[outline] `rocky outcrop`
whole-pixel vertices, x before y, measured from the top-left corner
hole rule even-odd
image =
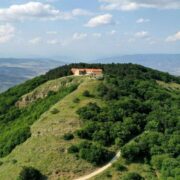
[[[58,92],[61,88],[70,86],[71,85],[74,83],[77,83],[81,81],[83,79],[80,77],[74,77],[68,76],[70,77],[65,77],[58,79],[50,81],[46,82],[48,83],[43,84],[34,90],[32,92],[25,95],[20,98],[18,102],[17,100],[16,106],[20,108],[26,107],[28,105],[38,100],[39,99],[43,99],[49,95],[51,93]]]

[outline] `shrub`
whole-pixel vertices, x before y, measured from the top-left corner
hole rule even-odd
[[[121,163],[117,162],[118,163],[114,163],[113,166],[117,171],[124,171],[128,169],[123,165]]]
[[[144,180],[144,178],[137,173],[133,172],[129,172],[131,173],[126,173],[128,174],[124,175],[122,179],[125,180]]]
[[[80,99],[78,98],[74,98],[73,101],[75,103],[79,103],[80,101]]]
[[[124,147],[123,145],[122,152],[122,156],[128,160],[130,162],[131,162],[137,159],[138,157],[139,159],[140,153],[139,155],[140,151],[138,144],[136,142],[132,142],[128,144],[127,143]]]
[[[88,97],[90,97],[91,96],[89,91],[87,90],[86,89],[83,93],[83,96]]]
[[[75,145],[73,145],[68,148],[68,153],[75,153],[79,152],[79,148]]]
[[[80,118],[84,120],[91,120],[95,121],[99,119],[97,119],[97,114],[100,113],[101,109],[96,103],[90,103],[85,106],[77,110],[77,114],[79,114]]]
[[[111,159],[114,154],[105,149],[104,147],[98,144],[93,144],[91,143],[87,144],[86,141],[83,143],[81,143],[79,152],[79,156],[83,159],[84,159],[91,163],[95,165],[101,165]]]
[[[74,137],[74,135],[70,133],[66,133],[68,134],[64,134],[63,138],[65,139],[63,140],[72,140]]]
[[[48,94],[48,96],[55,95],[57,93],[53,91],[49,91]]]
[[[59,110],[55,108],[51,111],[52,114],[56,114],[59,113]]]
[[[118,138],[115,139],[115,144],[119,147],[123,146],[124,143],[122,139],[118,137]]]
[[[155,168],[159,170],[161,169],[162,165],[162,164],[164,160],[165,159],[169,158],[169,155],[167,154],[162,154],[160,155],[156,155],[152,156],[151,161],[151,165]]]
[[[77,153],[76,155],[81,158],[95,165],[100,165],[111,159],[113,156],[115,154],[107,150],[102,146],[101,145],[92,143],[87,141],[83,141],[83,142],[77,145],[78,146],[74,145],[70,146],[68,150],[69,153]]]
[[[24,167],[20,173],[19,178],[18,176],[18,180],[42,180],[43,178],[43,176],[40,172],[40,171],[32,167]]]
[[[12,161],[12,164],[16,164],[17,162],[16,158],[15,160],[14,158]]]
[[[168,179],[168,177],[174,177],[172,178],[176,179],[175,176],[179,175],[177,174],[179,169],[180,169],[180,164],[178,160],[174,158],[165,158],[162,163],[161,172],[163,176],[163,177]]]
[[[0,161],[0,166],[4,164],[2,163],[4,162]]]

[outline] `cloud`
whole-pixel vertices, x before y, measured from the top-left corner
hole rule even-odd
[[[73,36],[73,40],[81,40],[86,38],[87,36],[87,34],[85,33],[74,33]]]
[[[63,12],[48,4],[44,4],[40,2],[27,2],[29,3],[18,5],[13,5],[8,8],[0,8],[0,20],[2,21],[6,21],[21,20],[19,21],[27,20],[31,20],[35,19],[42,20],[56,20],[63,19],[65,20],[70,19],[72,18],[70,14],[71,13],[67,13]]]
[[[88,16],[94,14],[89,11],[84,9],[76,8],[78,9],[73,9],[72,11],[66,12],[61,11],[50,4],[46,4],[41,2],[36,2],[32,1],[24,4],[12,5],[10,7],[6,8],[0,8],[0,20],[3,21],[15,21],[34,20],[67,20],[71,19],[76,16]]]
[[[59,0],[44,0],[49,3],[54,3],[58,1]]]
[[[6,25],[0,25],[0,43],[5,43],[12,39],[14,37],[15,33],[15,29],[12,25],[8,24],[4,24]]]
[[[113,22],[112,15],[110,14],[103,14],[105,15],[101,15],[91,18],[85,26],[88,27],[92,27],[90,28],[101,26],[112,24],[113,24]]]
[[[131,43],[135,42],[135,38],[130,38],[129,37],[128,42]]]
[[[150,35],[149,34],[147,31],[142,31],[135,33],[135,35],[136,38],[142,38],[140,39],[146,38]]]
[[[102,34],[100,33],[93,33],[92,35],[97,38],[101,38],[102,36]]]
[[[47,31],[46,34],[52,35],[56,35],[59,34],[55,31]]]
[[[56,39],[51,39],[53,40],[49,40],[48,39],[47,44],[54,45],[61,44],[61,42]]]
[[[38,44],[42,42],[42,38],[40,37],[36,37],[30,40],[29,41],[30,44],[35,44],[33,45]]]
[[[135,22],[139,24],[144,23],[150,22],[150,19],[139,18],[139,19]]]
[[[170,36],[166,38],[166,42],[173,42],[180,41],[180,31],[179,31],[173,35]]]
[[[77,9],[73,9],[72,11],[72,15],[75,16],[89,16],[93,14],[93,13],[87,10],[78,8]]]
[[[29,43],[35,45],[42,43],[51,45],[55,45],[60,44],[61,46],[62,43],[57,39],[48,39],[50,40],[43,39],[40,37],[36,37],[31,39],[30,38]]]
[[[111,30],[111,31],[107,33],[110,35],[115,35],[117,31],[115,30]]]
[[[104,3],[101,7],[101,9],[106,10],[118,10],[127,11],[136,10],[140,8],[148,8],[165,9],[180,9],[180,1],[178,0],[99,0],[99,2],[103,2]]]

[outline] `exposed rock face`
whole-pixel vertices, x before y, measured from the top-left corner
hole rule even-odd
[[[29,94],[25,96],[21,97],[21,98],[16,104],[16,106],[21,107],[19,108],[25,107],[33,102],[34,102],[39,99],[43,99],[44,98],[48,95],[49,91],[48,90],[46,94],[45,92],[40,93],[36,93],[36,92],[32,94]],[[56,92],[55,90],[54,92]]]
[[[38,100],[39,99],[43,99],[49,95],[49,93],[57,92],[62,88],[67,87],[75,83],[76,83],[80,82],[82,78],[79,77],[75,78],[74,78],[70,76],[68,77],[66,77],[50,81],[44,84],[43,84],[30,93],[27,94],[21,97],[19,101],[17,101],[16,106],[20,108],[26,107],[28,105]]]

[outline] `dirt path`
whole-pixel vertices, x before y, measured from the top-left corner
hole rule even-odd
[[[109,163],[102,167],[98,169],[90,174],[84,176],[76,179],[74,180],[87,180],[101,173],[110,167],[111,167],[114,162],[116,162],[121,155],[121,154],[120,150],[116,155]]]

